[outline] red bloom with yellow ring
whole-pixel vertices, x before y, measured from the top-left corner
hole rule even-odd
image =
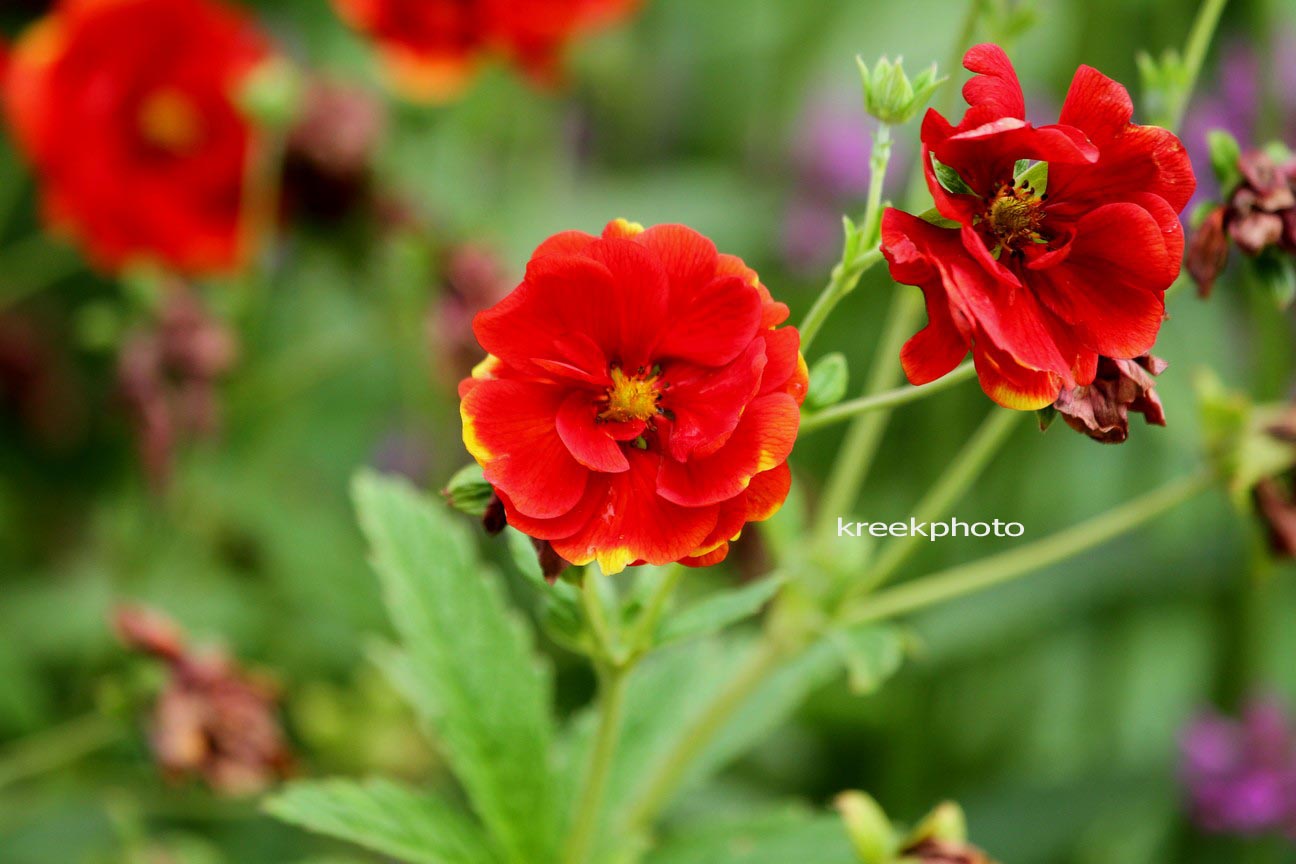
[[[332,0],[341,18],[376,41],[388,76],[394,86],[413,99],[436,102],[454,98],[470,82],[483,61],[495,56],[515,65],[540,84],[551,84],[558,78],[562,51],[573,38],[631,13],[642,0]]]
[[[969,108],[957,127],[933,110],[924,119],[921,135],[926,179],[941,220],[936,223],[890,208],[882,220],[882,248],[895,281],[923,288],[929,324],[905,345],[900,359],[911,383],[924,384],[951,372],[971,350],[982,387],[995,402],[1012,409],[1037,409],[1053,403],[1062,390],[1093,383],[1100,356],[1128,360],[1148,353],[1156,340],[1164,313],[1163,294],[1179,274],[1185,241],[1178,217],[1195,189],[1195,176],[1181,141],[1166,129],[1132,124],[1132,103],[1125,87],[1085,65],[1075,74],[1057,124],[1035,128],[1025,120],[1024,96],[1011,63],[1000,47],[986,44],[970,49],[963,64],[976,74],[963,89]],[[1047,163],[1046,189],[1029,179],[1041,175],[1037,162]]]
[[[236,266],[242,253],[240,226],[244,186],[254,133],[234,102],[243,77],[268,55],[268,45],[240,12],[207,0],[64,0],[32,27],[15,44],[4,88],[4,106],[18,143],[38,174],[44,214],[52,229],[71,236],[100,268],[114,270],[144,258],[183,272],[216,272]]]
[[[460,387],[464,441],[503,503],[509,524],[531,537],[549,541],[560,556],[577,566],[596,561],[609,574],[635,563],[707,565],[721,561],[747,522],[767,519],[783,504],[791,482],[786,461],[795,441],[808,378],[795,328],[778,326],[789,316],[740,258],[720,253],[704,236],[680,224],[643,227],[618,219],[600,237],[569,231],[546,240],[534,253],[522,283],[500,303],[476,316],[473,332],[489,356]]]

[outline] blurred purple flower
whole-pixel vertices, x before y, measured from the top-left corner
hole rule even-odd
[[[1270,698],[1250,702],[1239,721],[1211,711],[1198,717],[1185,730],[1181,740],[1182,774],[1194,820],[1202,830],[1212,833],[1250,835],[1293,832],[1296,827],[1296,739],[1290,718],[1282,705]]]

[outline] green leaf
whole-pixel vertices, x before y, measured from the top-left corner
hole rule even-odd
[[[1030,187],[1036,195],[1042,195],[1046,193],[1048,184],[1048,163],[1040,161],[1032,164],[1021,174],[1014,176],[1018,186],[1026,185]]]
[[[787,864],[792,861],[810,864],[857,864],[851,845],[839,820],[834,816],[810,815],[795,810],[747,821],[705,826],[671,837],[647,858],[645,864]]]
[[[952,194],[967,194],[971,195],[976,193],[967,184],[954,168],[944,165],[932,155],[931,161],[939,183],[946,191]]]
[[[487,864],[500,860],[491,850],[479,827],[444,801],[386,781],[374,780],[362,784],[343,780],[292,783],[265,802],[264,809],[276,818],[311,831],[351,842],[383,855],[392,856],[413,864]]]
[[[960,229],[961,224],[942,215],[937,208],[933,207],[923,213],[919,214],[919,218],[938,227]]]
[[[821,408],[837,403],[843,398],[848,387],[849,379],[848,363],[844,355],[839,352],[833,352],[822,357],[816,362],[810,372],[810,380],[807,400],[812,407]]]
[[[848,791],[839,795],[834,802],[859,861],[863,864],[886,864],[892,859],[896,844],[895,832],[886,814],[873,798],[862,792]]]
[[[849,687],[857,695],[867,695],[875,691],[900,668],[904,656],[905,640],[903,634],[894,627],[882,625],[864,625],[841,631],[834,631],[828,637],[840,653],[847,670]]]
[[[717,592],[694,605],[665,618],[658,629],[657,644],[664,645],[713,634],[757,614],[779,589],[785,580],[782,576],[775,574],[741,587]]]
[[[1226,194],[1242,180],[1239,164],[1241,156],[1240,147],[1235,137],[1223,129],[1211,129],[1207,135],[1207,140],[1211,165],[1220,187]]]
[[[549,757],[552,739],[551,680],[533,653],[528,634],[506,608],[495,576],[479,562],[467,530],[404,482],[362,472],[354,483],[355,499],[389,611],[418,682],[430,695],[414,707],[436,706],[436,715],[426,718],[441,737],[448,760],[480,817],[510,861],[530,863],[549,859],[556,843],[556,805]]]
[[[1053,405],[1049,405],[1035,411],[1038,425],[1041,432],[1047,431],[1059,415],[1057,410]]]

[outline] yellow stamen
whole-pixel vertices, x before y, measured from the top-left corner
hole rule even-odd
[[[201,134],[201,117],[190,99],[182,93],[174,89],[161,89],[146,97],[140,107],[138,117],[140,133],[147,142],[163,150],[174,153],[187,151],[197,144]]]
[[[992,230],[1004,247],[1011,248],[1022,241],[1032,239],[1036,236],[1044,215],[1041,206],[1041,199],[1028,190],[1004,185],[991,203],[986,217]]]
[[[611,370],[612,385],[607,392],[607,406],[599,415],[600,419],[618,422],[626,422],[634,420],[647,420],[658,412],[657,404],[659,395],[657,374],[647,377],[629,377],[617,366]]]

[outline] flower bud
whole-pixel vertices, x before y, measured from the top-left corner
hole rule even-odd
[[[890,821],[874,799],[862,792],[848,791],[836,797],[834,804],[840,814],[856,855],[862,864],[887,864],[891,859],[896,841]]]
[[[911,82],[903,69],[901,57],[892,63],[884,56],[871,69],[857,56],[863,87],[865,107],[870,114],[885,124],[898,125],[908,122],[922,109],[938,86],[945,81],[945,77],[938,77],[935,64],[924,70]]]
[[[495,496],[494,489],[484,478],[482,468],[474,463],[463,468],[452,477],[441,494],[452,507],[471,516],[480,517],[485,515]]]

